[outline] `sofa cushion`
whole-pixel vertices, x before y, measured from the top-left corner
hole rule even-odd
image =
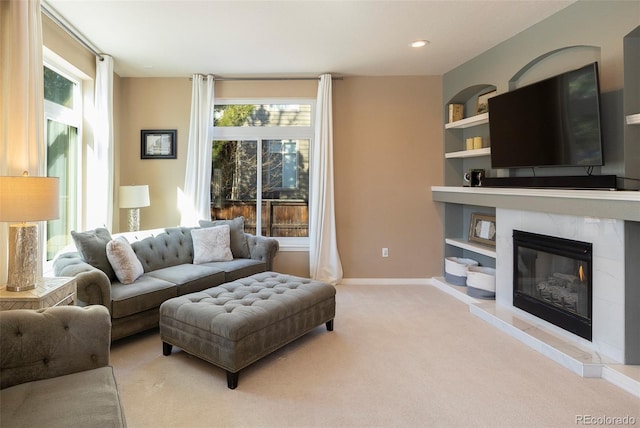
[[[233,259],[233,255],[230,246],[230,233],[228,225],[222,225],[213,227],[197,229],[192,229],[191,234],[193,241],[194,252],[193,263],[199,264],[216,261],[228,261]]]
[[[138,278],[144,274],[143,267],[126,238],[122,237],[117,237],[107,243],[106,247],[107,257],[119,281],[124,284],[131,284]]]
[[[232,253],[234,258],[251,258],[247,239],[244,233],[244,217],[240,216],[231,220],[219,220],[209,221],[201,220],[199,223],[201,227],[211,227],[225,225],[229,225],[230,229],[230,244]]]
[[[177,285],[177,294],[180,295],[202,290],[219,285],[225,282],[226,278],[225,273],[222,269],[213,266],[205,265],[183,264],[153,271],[146,274],[148,276],[158,278],[173,283]]]
[[[109,231],[105,228],[98,228],[83,232],[70,231],[77,249],[84,260],[91,265],[102,271],[112,280],[116,278],[115,273],[107,257],[106,250],[106,245],[112,238]]]
[[[126,423],[120,398],[111,366],[101,368],[75,373],[63,376],[20,384],[0,391],[0,410],[3,425],[21,427],[125,427]]]
[[[174,283],[146,275],[143,275],[133,283],[126,285],[116,281],[111,284],[111,312],[112,318],[120,318],[141,312],[153,308],[159,307],[162,302],[177,295],[177,288]]]
[[[231,261],[217,262],[213,262],[202,265],[217,268],[225,272],[225,278],[224,282],[232,281],[258,273],[264,272],[266,269],[266,262],[253,259],[245,259],[239,258]]]

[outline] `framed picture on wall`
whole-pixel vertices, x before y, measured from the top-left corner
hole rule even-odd
[[[496,246],[496,231],[495,216],[477,213],[472,213],[471,218],[469,232],[469,241],[492,246]]]
[[[177,130],[141,130],[141,159],[177,159]]]

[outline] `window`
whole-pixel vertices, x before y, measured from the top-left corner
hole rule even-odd
[[[224,100],[216,100],[214,119],[214,138],[212,156],[212,175],[211,182],[212,218],[229,219],[241,215],[245,217],[245,230],[250,233],[278,238],[283,243],[307,243],[308,229],[309,152],[313,134],[313,106],[316,100],[274,101],[255,102]]]
[[[51,260],[59,250],[70,243],[70,231],[78,228],[78,201],[80,177],[79,173],[80,151],[80,133],[82,118],[81,85],[79,80],[51,65],[44,65],[44,93],[45,135],[47,158],[47,176],[59,177],[60,205],[60,218],[47,222],[47,231],[46,254],[47,260]]]

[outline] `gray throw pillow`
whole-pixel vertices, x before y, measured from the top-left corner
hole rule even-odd
[[[199,223],[202,228],[225,225],[229,225],[230,231],[230,244],[232,253],[235,258],[250,258],[250,253],[247,239],[244,233],[244,217],[240,216],[231,220],[216,220],[212,221],[200,220]]]
[[[96,229],[83,232],[70,231],[77,249],[84,260],[89,264],[104,272],[112,281],[115,277],[115,273],[107,257],[106,246],[112,238],[109,231],[105,228],[96,228]]]

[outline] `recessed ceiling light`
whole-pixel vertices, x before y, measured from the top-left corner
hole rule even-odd
[[[426,46],[430,42],[427,40],[417,40],[410,43],[410,46],[414,48],[417,48]]]

